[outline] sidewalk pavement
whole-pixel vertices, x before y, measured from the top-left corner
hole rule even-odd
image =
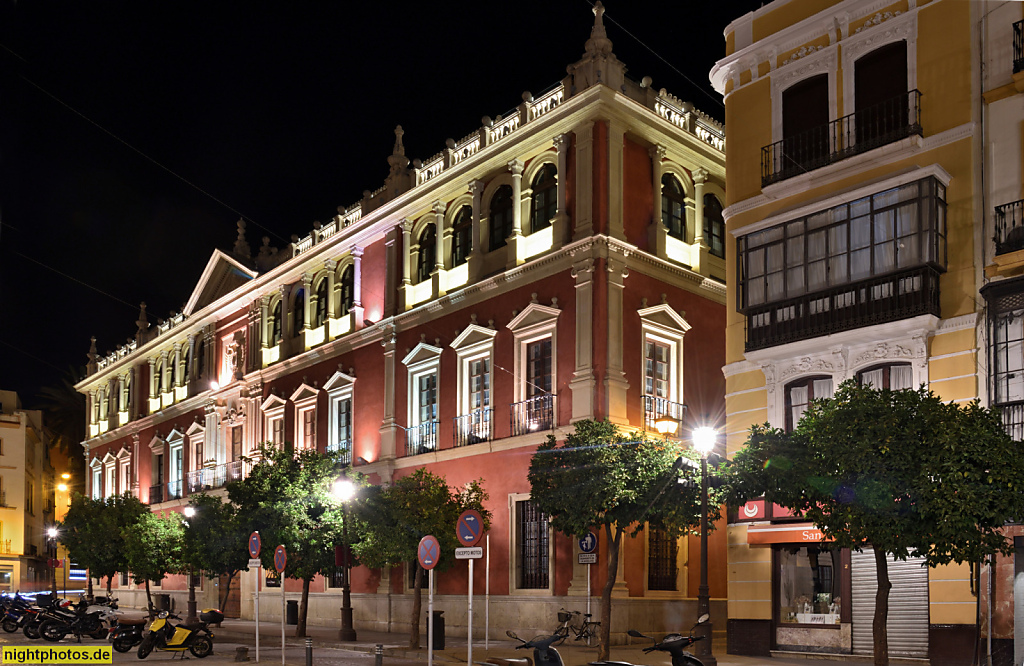
[[[384,664],[388,664],[388,657],[427,660],[426,631],[421,634],[422,649],[414,650],[408,648],[408,635],[404,634],[357,630],[357,640],[350,642],[338,640],[338,626],[307,626],[307,637],[312,638],[313,648],[334,648],[373,654],[377,645],[383,645]],[[824,655],[797,653],[774,654],[770,657],[750,657],[724,654],[724,650],[715,655],[720,666],[755,666],[761,664],[776,666],[835,666],[844,661],[856,664],[870,664],[873,660],[869,657],[852,657],[848,655]],[[516,642],[509,640],[491,640],[486,651],[484,640],[475,638],[473,642],[473,662],[482,664],[491,658],[514,658],[533,657],[532,650],[515,650]],[[650,643],[639,641],[633,645],[612,646],[610,660],[653,666],[671,665],[669,654],[658,652],[643,655],[642,649]],[[212,628],[216,639],[251,646],[255,645],[255,622],[247,620],[226,619],[220,628]],[[467,664],[467,642],[465,637],[446,637],[446,649],[434,651],[434,662],[440,664]],[[583,666],[597,658],[597,649],[567,641],[558,650],[566,666]],[[274,622],[260,622],[260,648],[279,649],[281,644],[281,624]],[[305,638],[294,638],[295,625],[286,625],[286,643],[289,648],[305,646]],[[893,666],[927,664],[927,660],[913,660],[891,659]]]

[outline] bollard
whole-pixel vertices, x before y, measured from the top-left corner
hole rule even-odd
[[[236,647],[234,661],[237,662],[245,662],[249,661],[248,651],[248,647],[244,646]]]
[[[312,638],[307,637],[305,640],[305,649],[306,661],[305,659],[306,666],[312,666],[313,662],[313,655]]]
[[[377,644],[374,652],[375,656],[375,666],[383,666],[383,644]]]

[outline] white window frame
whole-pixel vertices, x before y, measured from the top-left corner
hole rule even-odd
[[[553,531],[549,520],[548,527],[548,578],[549,584],[547,589],[527,588],[519,588],[518,583],[520,566],[519,557],[518,531],[516,520],[516,502],[531,500],[531,493],[510,493],[508,506],[509,516],[509,563],[509,593],[524,596],[553,596],[555,579],[554,554],[555,540]]]
[[[868,25],[874,22],[874,17],[863,17],[856,22],[859,26],[850,25],[848,34],[842,41],[841,63],[843,70],[843,84],[844,116],[853,113],[856,107],[855,94],[855,64],[857,60],[880,47],[899,41],[907,41],[907,81],[908,91],[917,89],[917,10],[913,9],[897,16],[888,17],[880,24]],[[834,64],[830,75],[830,85],[832,87],[835,67]]]
[[[437,406],[437,421],[440,421],[441,390],[440,373],[440,360],[442,349],[422,341],[403,359],[402,363],[406,366],[408,378],[408,420],[409,428],[421,425],[419,410],[419,379],[430,374],[436,375],[435,401]]]
[[[646,396],[646,344],[648,340],[667,345],[669,349],[669,394],[667,398],[670,402],[684,403],[684,383],[683,346],[685,333],[692,327],[688,322],[667,304],[660,304],[652,307],[643,308],[637,311],[641,321],[641,346],[639,350],[640,366],[641,390]]]
[[[168,466],[168,475],[164,482],[165,489],[169,491],[165,494],[166,498],[170,493],[167,485],[173,481],[178,481],[181,485],[179,488],[179,495],[184,496],[184,468],[185,464],[184,457],[184,434],[175,429],[167,436]],[[181,463],[176,466],[175,459],[175,452],[181,453]]]
[[[280,444],[280,450],[283,450],[285,446],[284,435],[284,420],[286,404],[285,400],[275,395],[270,395],[261,405],[261,412],[263,413],[264,425],[265,441],[269,442],[276,445],[273,441],[274,425],[277,421],[281,423],[282,441]]]
[[[91,470],[91,497],[94,499],[103,499],[103,480],[102,461],[98,458],[93,458],[90,464]]]
[[[118,477],[121,494],[130,493],[132,489],[131,468],[131,459],[130,452],[126,446],[117,454]]]
[[[329,430],[327,440],[327,451],[341,451],[343,443],[338,437],[339,421],[341,411],[340,406],[346,399],[350,404],[350,422],[351,436],[347,444],[347,449],[351,455],[354,448],[354,441],[353,397],[356,378],[339,370],[325,383],[324,388],[328,396],[328,414]]]
[[[496,330],[480,326],[473,323],[462,332],[450,345],[456,352],[458,363],[458,395],[457,402],[458,416],[465,416],[473,411],[470,403],[471,393],[470,379],[470,363],[483,359],[488,361],[489,384],[491,393],[487,405],[483,408],[494,408],[494,358],[494,340],[497,334]]]
[[[771,75],[772,143],[783,140],[783,93],[792,86],[808,78],[822,74],[828,74],[829,122],[838,118],[837,79],[838,47],[834,44],[824,48],[812,55],[806,56],[787,65],[777,68]],[[851,102],[852,97],[844,97],[844,105]],[[845,40],[843,46],[845,52],[846,44]]]
[[[117,494],[117,490],[116,483],[117,479],[116,458],[109,452],[103,457],[103,477],[104,481],[103,496],[104,500]]]
[[[514,366],[515,370],[514,401],[518,403],[527,399],[526,378],[527,348],[529,344],[550,338],[551,342],[551,395],[556,396],[558,391],[557,370],[558,359],[557,342],[557,320],[562,310],[532,302],[506,326],[512,331],[514,340]],[[553,419],[557,422],[557,413]]]
[[[307,449],[316,451],[318,435],[316,431],[317,416],[316,412],[317,400],[319,389],[304,383],[291,395],[290,399],[294,406],[295,414],[293,450],[297,451]],[[304,429],[305,415],[312,413],[313,432],[311,445],[306,445]]]

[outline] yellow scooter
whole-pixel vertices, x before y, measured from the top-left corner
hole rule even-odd
[[[167,618],[181,620],[178,616],[162,610],[150,624],[137,652],[138,658],[145,659],[154,649],[159,650],[177,652],[190,651],[196,658],[203,658],[213,653],[213,635],[209,629],[209,625],[221,622],[225,617],[218,609],[205,609],[200,614],[200,625],[192,629],[181,624],[172,625]]]

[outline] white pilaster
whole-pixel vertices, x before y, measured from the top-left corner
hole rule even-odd
[[[572,394],[572,421],[594,418],[594,397],[596,390],[596,381],[593,371],[593,292],[594,260],[588,257],[574,263],[571,274],[575,281],[575,319],[576,323],[575,342],[575,365],[573,377],[568,384]]]
[[[575,212],[573,240],[578,240],[591,236],[593,232],[593,121],[588,121],[573,130],[576,138],[576,183],[574,195],[576,211]]]
[[[609,236],[621,240],[625,240],[624,227],[623,195],[624,169],[624,143],[625,125],[617,120],[611,120],[608,124],[608,175],[608,194]]]
[[[627,396],[629,388],[623,369],[623,325],[624,321],[623,304],[624,281],[630,272],[620,260],[610,258],[606,259],[607,283],[607,361],[605,378],[606,408],[606,417],[610,422],[628,426],[627,403]]]

